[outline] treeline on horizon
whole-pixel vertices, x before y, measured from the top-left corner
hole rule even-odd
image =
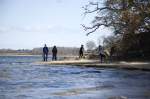
[[[26,49],[20,49],[16,50],[10,49],[0,49],[0,55],[42,55],[43,51],[43,48],[41,47],[37,48],[33,48],[32,50]],[[75,47],[57,47],[58,51],[58,55],[74,55],[74,56],[78,55],[79,48]],[[52,47],[49,47],[49,55],[52,55]]]

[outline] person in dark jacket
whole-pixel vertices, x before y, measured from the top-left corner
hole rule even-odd
[[[102,63],[104,60],[106,56],[105,55],[103,47],[102,47],[100,44],[98,48],[99,52],[100,62]]]
[[[79,58],[83,58],[84,46],[82,44],[79,51]]]
[[[52,60],[57,60],[57,47],[55,45],[52,50]]]
[[[113,59],[113,55],[115,51],[115,46],[112,46],[110,49],[110,61],[114,60]]]
[[[43,61],[47,61],[48,56],[48,52],[49,52],[48,48],[45,43],[45,46],[43,48]]]

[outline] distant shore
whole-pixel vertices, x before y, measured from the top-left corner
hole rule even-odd
[[[32,54],[0,54],[0,56],[41,56],[41,60],[42,58],[42,54],[36,54],[38,55]],[[69,55],[59,55],[59,57],[64,57],[66,59],[73,59],[78,57],[79,56]],[[53,55],[48,55],[51,56]]]
[[[36,55],[24,54],[0,54],[0,56],[43,56],[41,55]]]

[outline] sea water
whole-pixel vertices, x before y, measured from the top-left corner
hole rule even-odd
[[[148,71],[133,70],[115,69],[110,69],[91,67],[74,66],[68,65],[41,65],[35,64],[35,62],[43,60],[41,56],[0,56],[0,99],[120,99],[118,97],[124,97],[128,99],[150,99],[150,72]],[[113,98],[111,97],[115,97],[117,98]]]

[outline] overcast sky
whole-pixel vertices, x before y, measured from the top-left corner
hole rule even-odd
[[[22,49],[30,49],[43,46],[45,43],[49,46],[54,46],[52,45],[61,46],[74,47],[78,47],[82,44],[84,44],[88,41],[91,40],[95,41],[96,45],[98,42],[98,38],[100,37],[107,36],[111,31],[103,27],[100,29],[95,33],[88,36],[86,36],[86,32],[83,29],[80,24],[86,23],[90,23],[90,20],[93,18],[89,16],[84,17],[83,14],[84,10],[81,7],[87,4],[89,0],[0,0],[0,50],[1,48]]]

